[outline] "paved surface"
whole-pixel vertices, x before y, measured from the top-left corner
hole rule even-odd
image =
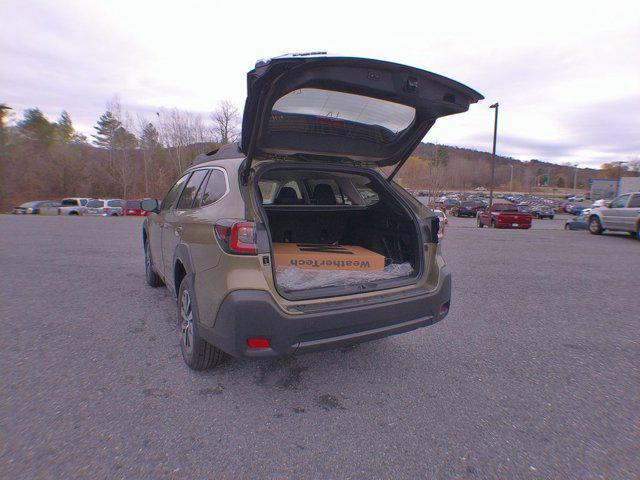
[[[445,253],[454,275],[453,310],[447,319],[436,326],[347,349],[272,361],[232,361],[217,370],[204,373],[189,372],[179,356],[174,303],[165,290],[145,287],[138,219],[0,216],[0,278],[2,334],[0,338],[0,478],[73,478],[498,478],[627,479],[640,475],[640,312],[640,242],[623,235],[596,237],[584,232],[562,232],[562,221],[535,221],[535,229],[524,231],[475,229],[472,219],[452,219],[445,237]]]

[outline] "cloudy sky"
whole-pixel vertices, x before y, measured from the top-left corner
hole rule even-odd
[[[539,1],[535,2],[440,2],[438,7],[424,1],[382,2],[310,2],[244,1],[113,1],[69,0],[61,1],[0,0],[2,23],[0,39],[0,102],[8,103],[20,114],[23,109],[37,106],[54,119],[63,108],[69,111],[78,129],[89,135],[106,102],[117,95],[126,110],[151,117],[160,108],[176,108],[208,114],[223,98],[243,107],[247,74],[256,60],[290,52],[318,51],[376,58],[404,63],[452,77],[483,93],[487,100],[473,106],[469,113],[441,119],[426,137],[427,141],[490,150],[493,121],[490,103],[501,102],[498,153],[525,160],[533,158],[559,163],[575,162],[585,166],[597,166],[604,162],[626,160],[640,154],[640,1],[592,2]]]

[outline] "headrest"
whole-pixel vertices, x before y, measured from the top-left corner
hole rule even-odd
[[[336,199],[333,190],[329,184],[322,184],[322,183],[315,186],[314,191],[314,200],[316,205],[336,205]]]

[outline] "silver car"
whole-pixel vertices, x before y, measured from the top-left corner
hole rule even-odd
[[[124,214],[125,201],[121,199],[92,199],[87,203],[85,215],[94,216],[120,216]]]
[[[589,231],[593,234],[600,235],[604,230],[619,231],[625,231],[630,233],[640,239],[640,192],[634,192],[621,195],[612,200],[608,205],[594,209],[589,214]]]

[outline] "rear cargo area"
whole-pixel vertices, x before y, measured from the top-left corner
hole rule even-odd
[[[315,290],[318,296],[324,296],[320,290],[329,287],[350,287],[367,286],[371,289],[389,288],[401,281],[411,281],[419,272],[422,259],[421,236],[415,221],[405,206],[377,179],[349,173],[284,169],[275,169],[262,176],[259,183],[263,207],[272,247],[284,244],[296,244],[301,250],[315,252],[334,252],[344,246],[361,247],[384,258],[383,268],[365,269],[350,267],[342,269],[337,267],[325,268],[299,267],[300,263],[274,264],[276,283],[282,292]],[[357,259],[361,257],[346,255],[340,258]]]

